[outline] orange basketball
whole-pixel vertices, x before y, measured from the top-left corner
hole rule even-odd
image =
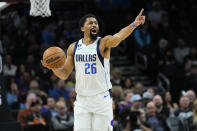
[[[51,47],[47,49],[46,49],[43,55],[43,64],[48,67],[51,68],[59,68],[63,66],[65,62],[65,57],[66,59],[65,53],[61,48],[57,47]]]

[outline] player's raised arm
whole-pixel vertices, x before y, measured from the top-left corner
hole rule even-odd
[[[104,37],[101,41],[101,45],[105,47],[106,48],[110,48],[118,46],[120,42],[128,37],[134,30],[134,29],[140,25],[144,24],[145,22],[145,16],[142,15],[142,14],[144,10],[145,9],[141,9],[140,13],[139,13],[134,22],[129,25],[126,27],[122,29],[117,33],[113,35],[109,35]]]
[[[45,65],[42,65],[45,67],[52,70],[54,72],[56,76],[63,80],[66,80],[72,71],[74,67],[73,51],[74,49],[74,43],[72,43],[69,47],[67,51],[67,57],[65,61],[65,65],[64,63],[63,67],[59,68],[50,68]]]

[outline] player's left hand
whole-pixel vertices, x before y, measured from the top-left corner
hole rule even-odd
[[[136,18],[134,22],[134,24],[136,27],[140,25],[143,25],[145,22],[145,17],[146,16],[142,15],[144,10],[143,7],[140,12]]]

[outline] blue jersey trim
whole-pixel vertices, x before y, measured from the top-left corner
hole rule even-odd
[[[99,39],[97,45],[97,52],[99,59],[103,66],[104,68],[104,58],[105,57],[101,56],[100,50],[99,46],[100,48],[100,40],[102,39]]]
[[[79,41],[78,40],[75,44],[73,54],[73,58],[75,58],[75,54],[77,47]]]

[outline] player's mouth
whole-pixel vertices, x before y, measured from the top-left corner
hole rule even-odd
[[[89,31],[91,31],[91,33],[95,35],[96,33],[97,35],[97,31],[96,28],[93,28]]]

